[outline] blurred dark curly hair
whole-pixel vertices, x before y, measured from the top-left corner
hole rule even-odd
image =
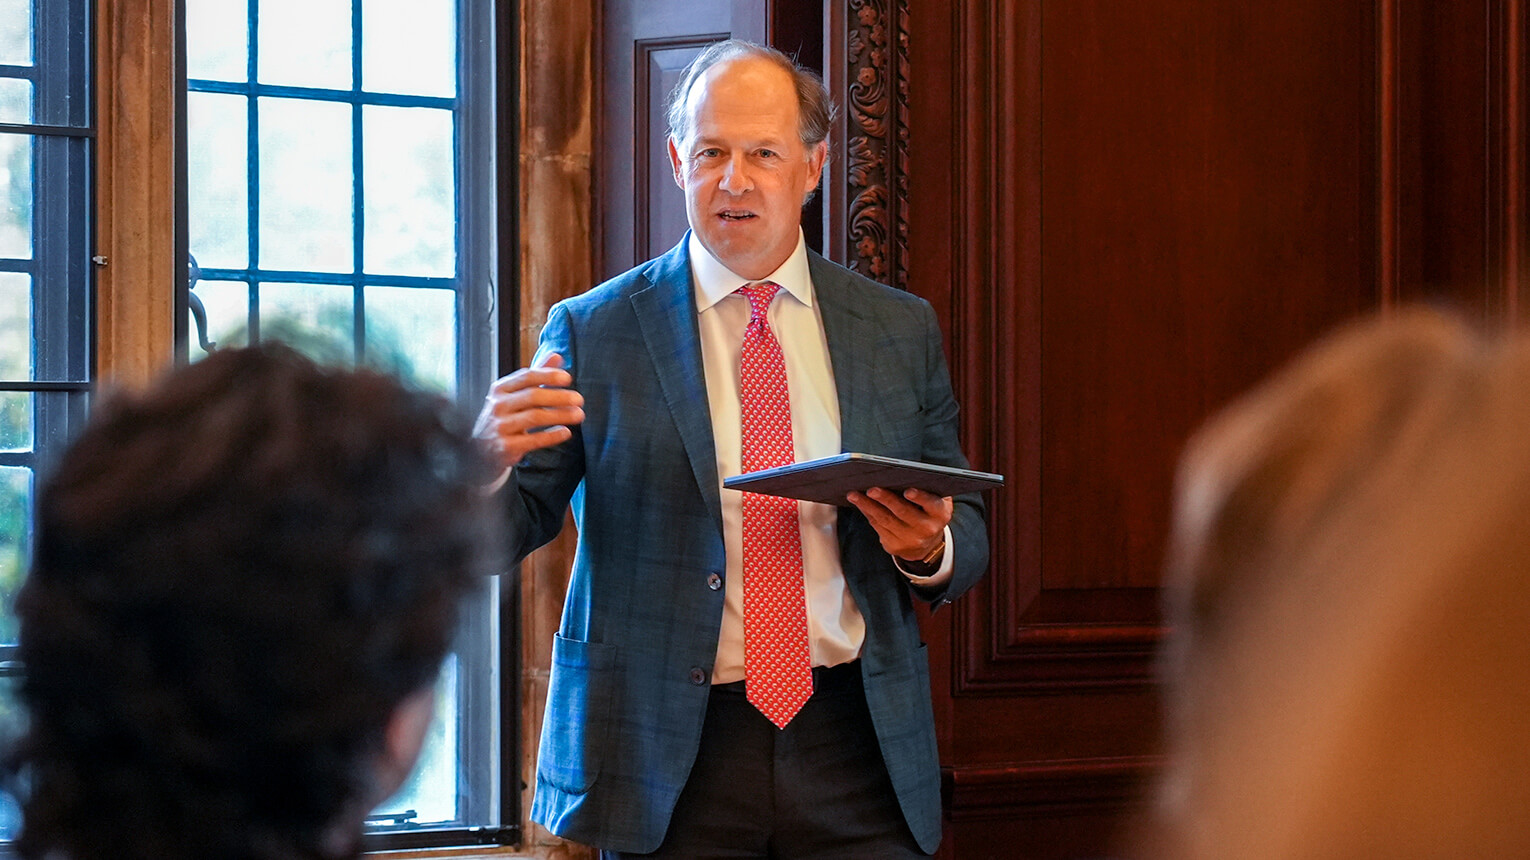
[[[169,375],[149,390],[103,402],[37,497],[35,561],[17,602],[28,728],[5,769],[22,802],[24,826],[16,847],[28,859],[58,853],[72,859],[353,857],[354,844],[326,855],[326,831],[372,797],[371,770],[393,708],[434,681],[451,641],[462,601],[500,562],[489,500],[480,489],[492,479],[476,445],[441,397],[411,390],[381,372],[322,368],[287,347],[273,345],[223,351]]]

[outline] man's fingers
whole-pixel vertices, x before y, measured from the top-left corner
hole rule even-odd
[[[903,498],[923,509],[925,513],[938,518],[943,516],[948,519],[954,508],[952,498],[948,496],[944,497],[918,489],[911,488],[903,492]]]
[[[499,422],[498,435],[518,433],[534,428],[562,424],[580,423],[583,419],[583,395],[569,386],[573,379],[569,372],[549,365],[532,368],[523,368],[496,382],[490,392],[486,411]],[[553,353],[547,360],[552,364],[561,364],[561,357]]]
[[[949,521],[953,508],[951,499],[916,489],[905,489],[901,494],[881,488],[871,488],[866,494],[886,509],[892,516],[905,523],[912,525],[920,525],[929,520],[938,521],[942,527]]]
[[[874,488],[865,493],[850,493],[847,498],[867,519],[872,526],[885,540],[890,538],[896,540],[908,529],[908,523],[886,504],[890,499],[896,503],[897,495]]]
[[[951,519],[953,507],[950,499],[915,490],[908,490],[901,494],[878,488],[871,488],[864,494],[851,492],[846,499],[861,512],[878,534],[885,549],[896,555],[904,556],[921,548],[944,529]]]
[[[491,386],[490,396],[502,396],[509,395],[525,390],[546,387],[566,389],[573,384],[573,377],[569,372],[558,367],[547,367],[522,368],[498,380]]]
[[[583,409],[576,405],[564,406],[528,407],[505,409],[496,408],[495,415],[496,435],[507,436],[525,433],[534,433],[557,426],[572,425],[582,423],[584,416]]]
[[[564,367],[564,360],[557,352],[538,357],[532,366],[521,368],[495,381],[490,388],[489,397],[510,395],[522,390],[540,387],[567,388],[573,384],[573,377]]]
[[[858,492],[852,492],[847,495],[847,500],[855,507],[875,526],[881,518],[887,516],[886,509],[873,500]]]
[[[578,392],[568,388],[556,388],[534,387],[506,393],[499,393],[491,396],[492,410],[497,417],[508,418],[518,413],[536,410],[563,410],[566,415],[582,415],[583,396]],[[561,420],[549,422],[545,421],[540,423],[565,423]]]
[[[903,556],[912,551],[918,543],[917,539],[909,534],[908,527],[879,501],[867,495],[859,493],[850,493],[846,499],[865,515],[868,522],[876,532],[883,549],[894,555]]]
[[[562,425],[548,427],[536,432],[521,434],[515,438],[518,443],[515,447],[516,461],[531,451],[559,444],[572,436],[572,430],[568,426]]]
[[[490,439],[489,443],[502,466],[508,468],[515,466],[528,454],[533,451],[562,443],[571,437],[573,431],[567,426],[560,425],[546,428],[537,432],[495,436]]]
[[[571,425],[582,423],[584,416],[582,395],[572,388],[573,377],[564,367],[563,358],[556,352],[538,358],[534,366],[520,369],[496,381],[491,387],[475,428],[475,435],[492,443],[506,464],[513,465],[531,451],[559,444],[572,436]]]

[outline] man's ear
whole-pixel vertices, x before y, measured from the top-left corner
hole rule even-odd
[[[677,186],[684,190],[684,183],[682,179],[682,161],[677,146],[677,144],[672,135],[667,138],[667,144],[668,152],[672,167],[672,172],[674,180]]]
[[[806,188],[802,189],[805,195],[810,193],[817,188],[821,180],[821,174],[826,160],[827,148],[827,140],[815,144],[808,154],[808,175],[806,180]]]
[[[431,683],[402,700],[393,710],[385,727],[384,744],[377,767],[378,803],[392,795],[411,773],[420,755],[435,709],[435,687]]]

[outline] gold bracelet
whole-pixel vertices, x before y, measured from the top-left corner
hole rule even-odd
[[[939,544],[930,552],[920,559],[918,563],[922,565],[929,566],[936,565],[941,559],[945,551],[946,545],[943,537]]]

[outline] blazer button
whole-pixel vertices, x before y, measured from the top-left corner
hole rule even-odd
[[[707,578],[707,587],[711,590],[716,591],[721,589],[722,585],[722,578],[716,573],[711,573]]]
[[[692,667],[689,674],[689,678],[692,684],[699,686],[704,685],[707,679],[707,675],[703,669],[699,667]]]

